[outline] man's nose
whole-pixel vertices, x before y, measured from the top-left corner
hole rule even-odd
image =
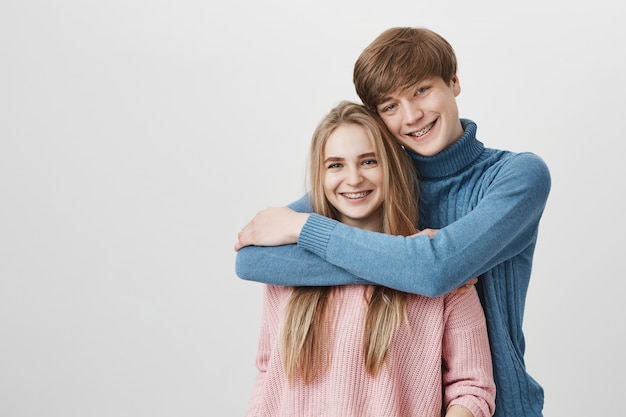
[[[412,124],[416,122],[422,118],[424,114],[421,108],[417,105],[413,103],[408,103],[403,106],[403,116],[405,124]]]

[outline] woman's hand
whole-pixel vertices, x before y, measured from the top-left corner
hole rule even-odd
[[[473,413],[470,410],[463,406],[455,404],[449,407],[445,415],[445,417],[474,417]]]

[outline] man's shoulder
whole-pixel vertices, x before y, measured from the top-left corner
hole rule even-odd
[[[504,150],[489,148],[485,148],[485,153],[486,159],[492,164],[506,166],[511,169],[526,169],[541,170],[549,173],[548,167],[545,161],[537,154],[529,151],[515,152],[517,151]]]
[[[487,158],[484,159],[490,166],[489,170],[493,178],[501,178],[505,177],[517,183],[522,182],[527,184],[537,192],[544,190],[545,194],[549,193],[551,185],[551,176],[547,163],[537,154],[529,151],[519,152],[486,148]]]

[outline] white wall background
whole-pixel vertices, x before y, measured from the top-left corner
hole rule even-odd
[[[291,202],[302,194],[308,142],[318,120],[340,99],[354,99],[351,68],[360,51],[385,28],[402,25],[425,26],[440,32],[453,44],[459,56],[462,91],[459,101],[461,115],[478,121],[480,139],[491,147],[534,151],[544,158],[552,170],[553,188],[543,220],[526,312],[527,367],[546,390],[545,416],[614,415],[623,398],[625,336],[623,302],[625,210],[624,115],[626,59],[626,14],[620,1],[362,1],[234,1],[230,2],[129,0],[4,0],[0,5],[0,417],[242,416],[253,382],[262,286],[237,279],[234,270],[236,233],[259,208]]]

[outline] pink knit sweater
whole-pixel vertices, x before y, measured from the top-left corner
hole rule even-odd
[[[264,305],[258,354],[256,362],[259,369],[246,417],[440,417],[444,408],[456,403],[465,406],[477,417],[487,417],[493,415],[495,404],[495,386],[492,374],[492,364],[483,312],[475,289],[464,295],[448,295],[437,298],[410,296],[407,305],[408,325],[402,325],[395,334],[388,355],[388,366],[384,366],[375,378],[367,374],[363,365],[362,336],[367,306],[363,291],[371,291],[371,287],[360,285],[343,286],[334,294],[334,318],[331,362],[328,370],[307,386],[297,376],[290,386],[283,368],[280,343],[284,321],[284,311],[292,288],[267,285],[265,289]]]

